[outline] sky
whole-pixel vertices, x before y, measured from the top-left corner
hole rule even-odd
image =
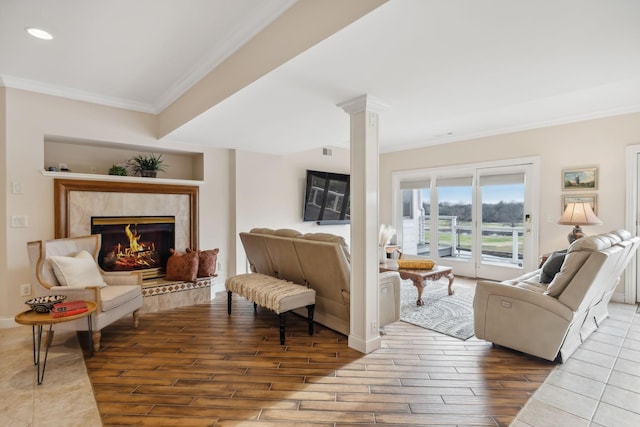
[[[509,202],[524,202],[524,184],[508,184],[510,185],[490,186],[482,186],[483,203],[487,203],[494,204],[500,201]],[[439,198],[441,202],[446,201],[453,203],[457,203],[470,204],[472,194],[471,187],[439,187],[440,194]],[[423,198],[429,201],[429,189],[423,189]]]

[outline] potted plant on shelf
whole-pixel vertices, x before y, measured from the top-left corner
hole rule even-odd
[[[124,166],[115,164],[109,169],[108,173],[109,175],[122,176],[127,176],[128,174],[126,169]]]
[[[162,154],[157,155],[152,153],[147,155],[139,154],[130,159],[129,163],[133,172],[137,175],[144,177],[156,177],[158,171],[166,172],[166,166],[162,158]]]

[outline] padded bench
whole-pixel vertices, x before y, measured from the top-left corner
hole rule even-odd
[[[228,298],[228,314],[231,315],[232,301],[232,293],[236,293],[253,302],[255,311],[257,305],[271,310],[278,314],[280,323],[280,344],[285,345],[285,316],[288,311],[307,306],[309,335],[313,335],[313,316],[315,305],[315,290],[290,282],[267,275],[258,273],[249,273],[228,277],[225,282]]]

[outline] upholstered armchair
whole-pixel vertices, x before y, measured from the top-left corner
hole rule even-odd
[[[94,301],[98,307],[92,317],[92,323],[94,350],[98,351],[100,347],[101,330],[108,325],[128,315],[132,315],[134,327],[138,327],[138,313],[143,304],[142,289],[141,290],[142,277],[139,272],[105,272],[99,268],[96,260],[101,244],[101,235],[85,236],[44,241],[35,241],[27,243],[32,276],[32,283],[36,296],[51,295],[67,295],[66,301],[79,300]],[[56,329],[87,331],[89,327],[85,318],[57,324]]]

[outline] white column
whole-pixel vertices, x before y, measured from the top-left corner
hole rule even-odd
[[[348,346],[366,354],[380,348],[381,342],[379,331],[379,295],[378,276],[379,272],[378,245],[379,222],[378,217],[379,152],[378,145],[378,113],[386,109],[386,105],[368,95],[363,95],[356,98],[337,105],[350,115],[351,191],[351,237],[350,241],[351,259],[351,274],[350,293],[351,309],[350,332],[348,339]]]

